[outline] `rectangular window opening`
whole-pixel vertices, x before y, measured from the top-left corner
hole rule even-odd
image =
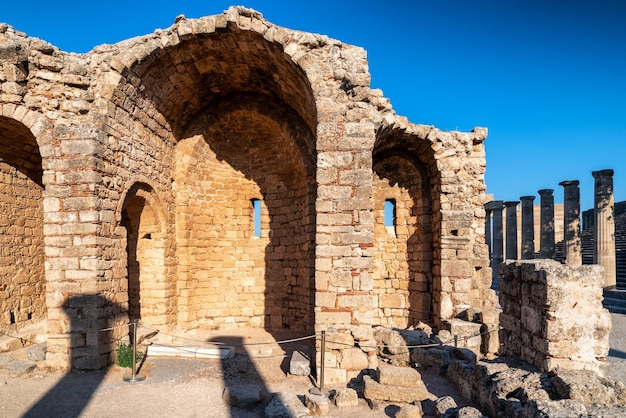
[[[251,199],[253,210],[253,237],[261,237],[261,201],[258,199]]]
[[[396,225],[397,221],[396,216],[396,203],[395,199],[386,199],[384,206],[384,224],[388,232],[395,234]]]

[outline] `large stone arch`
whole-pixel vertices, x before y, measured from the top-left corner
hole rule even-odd
[[[153,179],[160,189],[169,188],[164,207],[174,229],[166,231],[175,241],[175,271],[178,323],[182,329],[254,326],[313,329],[314,281],[315,177],[317,114],[315,100],[307,74],[284,50],[289,37],[270,37],[267,32],[277,29],[263,21],[263,28],[244,28],[242,22],[223,21],[218,16],[189,21],[183,20],[170,30],[147,37],[139,44],[129,45],[129,53],[111,59],[112,72],[99,81],[117,84],[112,88],[103,88],[103,93],[114,105],[105,128],[115,149],[105,148],[105,161],[117,175],[126,176],[126,167],[132,164],[145,176]],[[251,199],[260,199],[264,206],[265,235],[253,245],[261,249],[261,268],[255,270],[242,254],[231,254],[233,266],[211,265],[211,257],[220,257],[220,251],[203,252],[213,230],[208,226],[232,227],[229,236],[241,225],[219,222],[215,211],[233,209],[226,206],[234,202],[210,198],[202,184],[211,170],[223,170],[223,183],[215,189],[228,194],[245,183],[248,190],[236,198],[241,211],[249,209]],[[254,288],[262,307],[235,308],[233,294],[241,295],[242,287]],[[208,284],[223,268],[242,282],[238,287],[219,286],[223,294],[215,295],[217,287]],[[227,291],[232,306],[216,308],[214,303],[223,302]],[[292,212],[278,206],[279,199],[289,203]],[[291,225],[289,234],[282,226],[284,222]],[[262,285],[252,278],[260,274]],[[190,190],[200,192],[200,200]],[[238,247],[252,249],[248,244]],[[254,141],[262,140],[259,147]]]
[[[375,323],[403,328],[423,322],[433,323],[436,309],[433,291],[433,271],[436,264],[434,238],[440,234],[439,200],[437,191],[440,177],[429,142],[399,129],[380,132],[373,151],[374,188],[373,192],[374,202],[375,267],[374,271]],[[384,218],[384,201],[393,201],[396,210],[393,229],[385,228]]]
[[[44,189],[43,162],[40,149],[49,143],[48,122],[44,117],[21,106],[5,104],[0,106],[0,249],[0,296],[0,328],[18,330],[47,318],[45,263],[44,227]]]

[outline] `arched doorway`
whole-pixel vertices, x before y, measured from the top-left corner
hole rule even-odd
[[[148,184],[138,183],[132,186],[127,193],[122,212],[121,223],[127,230],[126,239],[128,281],[128,313],[130,321],[140,320],[146,324],[154,326],[166,325],[167,321],[167,315],[171,313],[172,307],[171,299],[167,294],[164,270],[165,250],[165,242],[163,230],[163,222],[160,215],[160,204],[154,196],[154,192]]]
[[[43,200],[42,161],[36,139],[28,128],[21,123],[12,119],[0,116],[0,296],[0,327],[18,330],[25,326],[42,320],[46,317],[43,224]]]

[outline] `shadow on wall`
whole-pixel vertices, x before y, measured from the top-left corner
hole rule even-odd
[[[86,296],[76,296],[69,299],[64,308],[71,320],[72,346],[78,345],[76,340],[83,339],[88,343],[83,347],[73,347],[70,354],[71,368],[61,380],[22,416],[23,418],[64,417],[78,417],[86,407],[107,373],[108,366],[101,369],[87,373],[79,371],[79,369],[96,368],[105,358],[108,363],[108,348],[113,340],[113,331],[100,331],[113,326],[113,316],[101,317],[104,312],[121,312],[119,305],[112,304],[100,295],[88,295]]]

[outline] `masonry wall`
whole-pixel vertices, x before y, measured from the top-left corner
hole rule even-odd
[[[608,355],[611,324],[610,315],[602,305],[601,266],[572,266],[564,265],[552,260],[507,262],[503,269],[503,277],[499,283],[502,311],[500,315],[502,354],[515,355],[545,371],[552,371],[560,369],[571,370],[593,370],[599,373],[604,373],[604,358]]]
[[[43,208],[43,193],[41,159],[36,141],[28,129],[15,121],[0,116],[0,328],[7,330],[15,330],[46,318],[45,292],[46,286],[44,273]]]
[[[393,157],[375,165],[374,190],[374,209],[375,223],[374,227],[376,242],[374,257],[375,268],[374,275],[375,315],[375,324],[403,328],[422,322],[431,323],[433,318],[432,308],[432,233],[429,178],[424,178],[411,162],[403,158]],[[393,226],[385,226],[385,203],[389,199],[395,206]]]
[[[251,326],[332,333],[339,343],[329,345],[327,382],[344,382],[376,364],[367,344],[373,340],[372,324],[406,325],[425,320],[437,325],[465,311],[484,312],[494,307],[484,234],[484,128],[469,133],[443,132],[429,126],[411,124],[395,112],[380,90],[371,90],[366,51],[329,38],[274,26],[254,11],[234,6],[222,14],[198,19],[178,19],[172,27],[113,45],[101,45],[86,55],[68,54],[0,24],[0,40],[10,46],[1,55],[0,126],[18,126],[41,155],[41,198],[26,179],[30,205],[42,207],[43,250],[48,334],[48,363],[54,367],[99,368],[111,361],[115,341],[127,334],[127,321],[137,319],[164,330],[187,332]],[[381,225],[380,204],[390,197],[396,199],[398,223],[393,239]],[[261,236],[253,236],[252,199],[262,202]],[[9,303],[20,304],[12,293]],[[14,237],[28,234],[18,229]]]

